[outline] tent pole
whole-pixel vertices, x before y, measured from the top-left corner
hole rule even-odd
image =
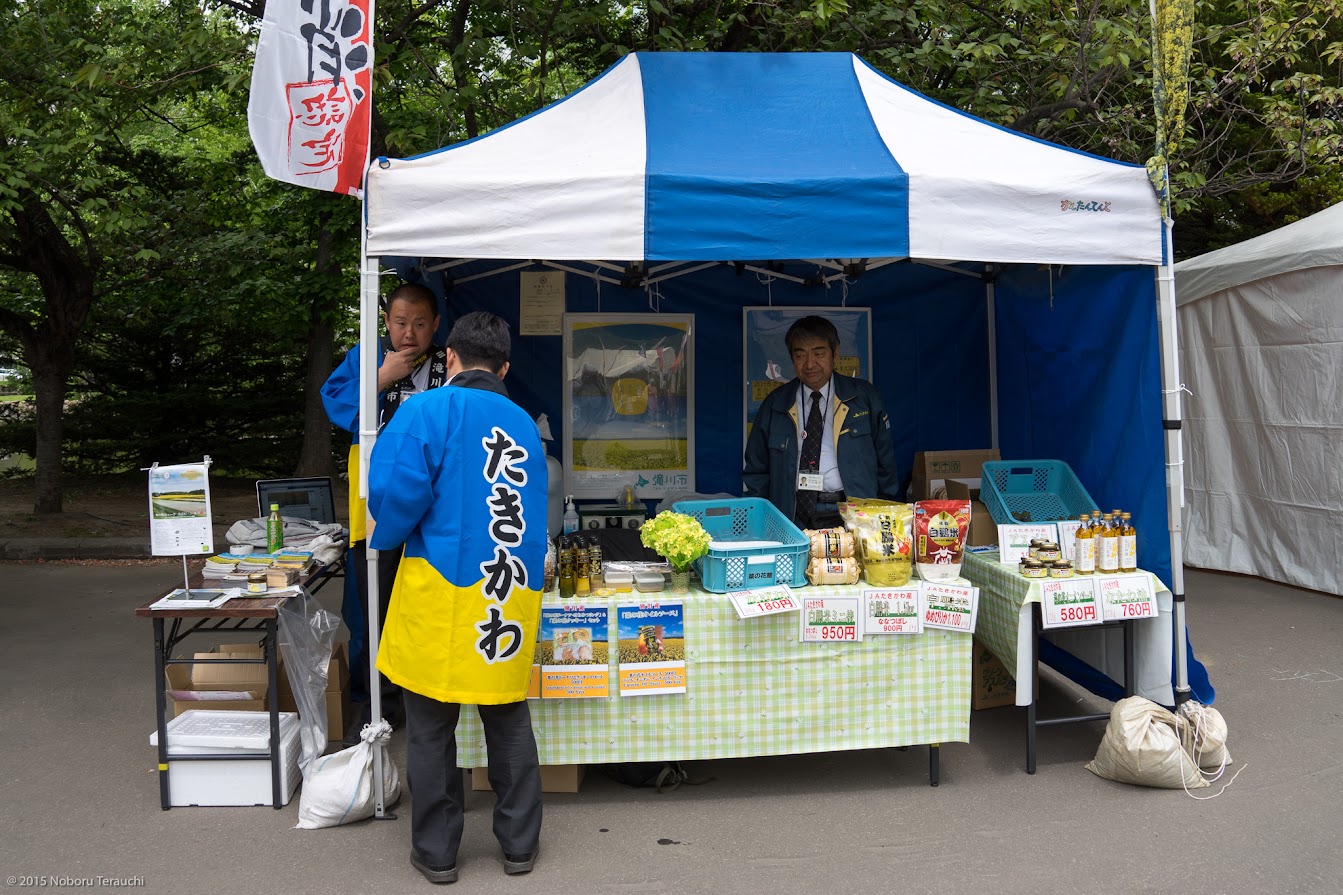
[[[1171,258],[1173,247],[1173,221],[1168,216],[1165,220],[1163,263],[1157,270],[1158,318],[1163,396],[1163,424],[1165,439],[1167,501],[1172,571],[1173,621],[1175,628],[1175,703],[1177,707],[1191,699],[1188,677],[1186,615],[1183,555],[1183,525],[1184,491],[1181,394],[1183,387],[1179,370],[1174,276]]]
[[[999,437],[999,408],[997,386],[995,296],[996,270],[994,265],[987,265],[985,273],[986,293],[985,292],[989,381],[990,418],[991,434],[991,447],[996,450],[1000,450]]]
[[[377,438],[377,378],[380,350],[378,335],[378,258],[367,255],[367,225],[365,221],[361,236],[360,313],[359,469],[359,495],[365,502],[367,545],[371,540],[375,524],[367,511],[369,460]],[[370,546],[366,548],[368,608],[366,650],[369,666],[370,717],[374,724],[382,720],[381,696],[376,661],[380,635],[379,612],[382,598],[379,587],[378,552]],[[374,749],[374,775],[375,817],[385,817],[385,795],[383,791],[382,749]]]

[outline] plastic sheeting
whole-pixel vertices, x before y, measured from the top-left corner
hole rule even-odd
[[[1187,510],[1185,560],[1189,565],[1244,573],[1336,594],[1343,594],[1343,547],[1337,538],[1343,495],[1343,266],[1325,266],[1289,272],[1239,285],[1179,307],[1181,369],[1192,396],[1186,400]]]

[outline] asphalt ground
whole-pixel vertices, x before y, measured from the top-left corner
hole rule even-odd
[[[1160,893],[1334,893],[1343,888],[1339,830],[1343,823],[1343,651],[1343,600],[1255,579],[1192,571],[1187,580],[1193,641],[1216,686],[1239,776],[1223,793],[1218,783],[1198,796],[1102,781],[1084,769],[1101,739],[1102,722],[1043,730],[1037,775],[1024,772],[1024,709],[1006,707],[972,713],[971,742],[943,746],[941,786],[927,784],[927,749],[879,750],[689,763],[693,775],[710,781],[663,794],[620,786],[592,767],[579,794],[547,794],[541,860],[529,876],[505,877],[490,829],[491,793],[470,793],[456,892],[633,893]],[[425,891],[429,885],[409,864],[408,796],[396,808],[398,820],[370,820],[324,831],[296,831],[298,797],[280,811],[262,807],[160,809],[155,767],[151,624],[132,609],[172,586],[180,572],[171,565],[106,565],[0,562],[0,716],[6,742],[0,753],[0,863],[7,890],[69,891],[115,887],[154,893],[391,893]],[[1105,710],[1108,704],[1042,672],[1042,714]],[[398,732],[391,752],[404,768],[404,743]],[[338,597],[333,586],[321,598],[334,611]]]

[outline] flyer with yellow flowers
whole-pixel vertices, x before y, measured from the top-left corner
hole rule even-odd
[[[606,606],[573,606],[542,607],[540,633],[537,651],[542,668],[541,695],[543,699],[564,698],[591,698],[608,696],[610,683],[608,645],[609,611]]]
[[[684,628],[684,604],[680,602],[663,602],[622,605],[616,607],[617,617],[619,676],[619,691],[622,696],[686,693],[686,674]]]

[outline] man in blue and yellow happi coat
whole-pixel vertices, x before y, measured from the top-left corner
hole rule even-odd
[[[369,509],[375,522],[369,545],[381,551],[405,544],[376,661],[380,671],[405,690],[409,779],[412,783],[412,864],[433,883],[457,879],[456,859],[463,828],[463,786],[456,759],[455,731],[461,703],[477,704],[486,739],[489,779],[497,796],[493,829],[503,849],[506,873],[530,872],[536,858],[542,814],[538,753],[525,698],[538,631],[545,548],[548,475],[544,451],[534,421],[508,398],[502,379],[508,368],[510,336],[505,320],[485,312],[473,312],[458,320],[447,340],[448,386],[413,396],[402,406],[377,441],[369,466]]]

